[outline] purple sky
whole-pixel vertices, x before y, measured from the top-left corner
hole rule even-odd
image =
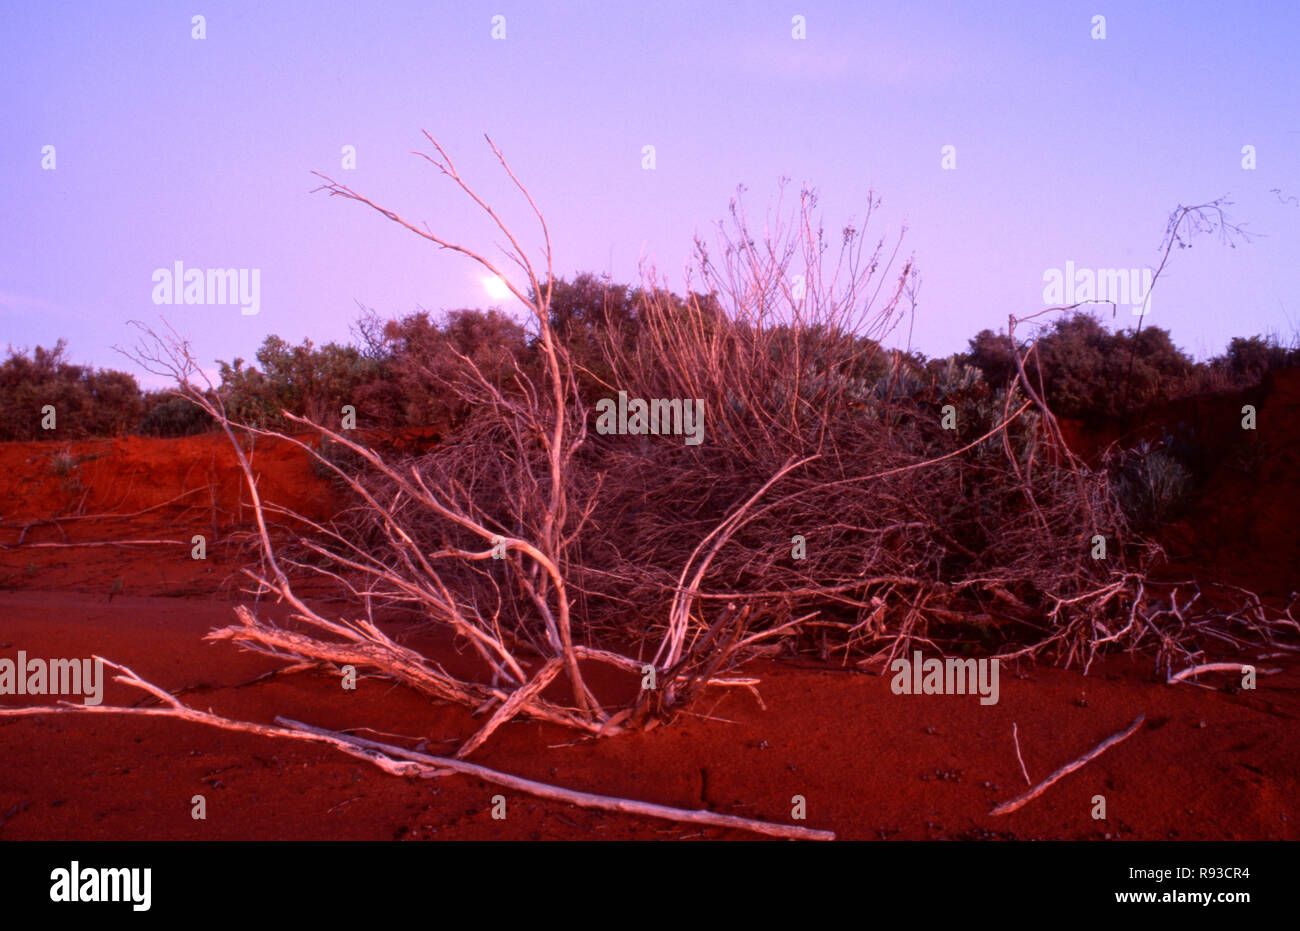
[[[385,315],[489,304],[479,268],[414,236],[360,205],[310,192],[318,169],[409,218],[488,250],[495,238],[456,189],[414,154],[426,128],[447,147],[466,178],[535,244],[534,227],[481,137],[491,134],[548,217],[560,276],[588,270],[633,282],[645,256],[679,285],[695,231],[708,232],[742,182],[752,216],[762,216],[783,174],[818,187],[828,229],[860,217],[868,188],[885,199],[872,238],[904,223],[923,278],[913,345],[932,356],[959,350],[975,331],[1042,308],[1045,270],[1153,267],[1169,210],[1231,194],[1233,217],[1262,237],[1232,251],[1207,238],[1176,257],[1155,289],[1150,318],[1196,356],[1221,351],[1229,336],[1300,326],[1300,3],[1074,2],[513,3],[42,3],[0,6],[0,160],[4,222],[0,227],[0,342],[25,348],[67,337],[74,360],[138,371],[109,347],[135,341],[126,320],[166,318],[192,341],[203,362],[252,355],[267,333],[320,342],[346,338],[359,301]],[[243,316],[238,306],[154,306],[152,273],[180,261],[187,267],[260,269],[260,313]],[[342,146],[356,146],[356,170],[341,170]],[[807,39],[791,38],[793,15],[806,16]],[[956,146],[956,170],[941,168],[942,146]],[[657,168],[643,171],[641,148],[656,146]],[[194,14],[206,16],[206,39],[191,38]],[[506,39],[491,38],[493,15],[505,16]],[[1105,15],[1106,38],[1091,38],[1093,15]],[[1257,169],[1242,169],[1244,145],[1255,146]],[[55,146],[55,170],[41,168],[45,145]]]

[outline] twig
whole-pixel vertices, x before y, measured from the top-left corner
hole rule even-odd
[[[540,694],[560,672],[563,662],[562,657],[555,657],[546,663],[538,672],[530,683],[514,692],[497,710],[485,725],[481,728],[456,751],[455,758],[463,759],[484,742],[500,726],[514,717],[531,703],[534,697]]]
[[[1172,684],[1203,672],[1232,672],[1237,673],[1242,672],[1245,666],[1250,664],[1219,662],[1206,664],[1194,665],[1168,677],[1167,684]],[[1260,675],[1270,675],[1280,673],[1281,668],[1262,668],[1255,671]]]
[[[1111,736],[1103,741],[1093,749],[1076,760],[1058,769],[1036,786],[1019,796],[996,806],[990,811],[990,815],[1001,815],[1011,813],[1038,796],[1048,788],[1065,776],[1086,764],[1110,747],[1122,741],[1133,734],[1146,718],[1144,713],[1138,716],[1125,730]]]
[[[1013,741],[1014,739],[1018,759],[1027,785],[1032,785],[1032,781],[1030,778],[1022,756],[1020,746],[1018,740],[1018,731],[1017,724],[1013,721]]]

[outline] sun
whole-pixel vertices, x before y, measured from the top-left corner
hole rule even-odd
[[[505,299],[511,293],[508,287],[500,277],[496,276],[490,276],[482,280],[483,285],[489,297],[495,300]]]

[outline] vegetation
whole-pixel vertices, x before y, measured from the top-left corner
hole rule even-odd
[[[219,362],[220,381],[214,390],[234,420],[266,428],[284,428],[283,410],[310,420],[337,423],[344,404],[356,407],[359,426],[393,429],[416,426],[446,426],[464,423],[472,411],[455,388],[464,376],[463,359],[469,359],[490,385],[507,394],[517,391],[516,372],[537,373],[537,341],[519,321],[499,310],[457,309],[436,316],[425,310],[387,321],[368,311],[356,324],[357,344],[291,345],[276,335],[268,336],[249,365],[241,358]],[[1033,341],[1017,340],[1014,350],[1025,358],[1026,373],[1055,413],[1095,427],[1136,423],[1151,407],[1189,396],[1258,385],[1269,372],[1300,365],[1300,345],[1282,343],[1276,334],[1233,338],[1223,354],[1197,363],[1173,343],[1170,332],[1159,327],[1113,331],[1091,314],[1079,312],[1057,318]],[[169,391],[142,392],[131,374],[69,363],[64,339],[51,348],[12,349],[0,368],[0,441],[102,437],[129,433],[177,438],[213,430],[216,423],[201,408]],[[937,359],[885,349],[872,337],[854,334],[854,350],[833,372],[814,372],[800,390],[808,401],[830,376],[851,382],[860,408],[886,392],[952,401],[964,415],[959,424],[987,424],[1007,385],[1018,375],[1008,334],[985,329],[970,339],[967,351]],[[589,405],[609,391],[615,375],[606,356],[613,345],[631,352],[644,332],[646,303],[660,302],[681,320],[690,301],[713,318],[715,335],[722,319],[715,295],[678,296],[666,290],[635,288],[585,273],[551,282],[550,319],[558,338],[570,351],[580,395]],[[799,343],[828,338],[776,326],[765,345],[776,359]],[[42,430],[42,409],[51,404],[57,413],[56,431]]]
[[[45,439],[50,438],[67,439],[118,435],[135,429],[144,403],[135,377],[126,373],[71,364],[66,357],[66,342],[60,338],[53,348],[38,347],[30,353],[9,348],[7,357],[0,367],[0,441]],[[54,431],[43,429],[48,407],[53,407]]]
[[[652,273],[635,289],[583,274],[569,283],[542,275],[518,252],[529,283],[512,291],[533,314],[526,327],[498,313],[457,311],[436,320],[424,312],[396,321],[362,320],[359,359],[384,375],[386,396],[358,391],[368,412],[385,407],[401,418],[447,418],[457,425],[431,453],[387,458],[323,420],[283,414],[295,430],[315,425],[321,443],[306,448],[353,502],[318,540],[262,540],[271,573],[261,583],[292,601],[295,582],[274,563],[321,575],[349,601],[415,612],[473,642],[494,682],[507,682],[531,715],[602,733],[665,714],[756,651],[802,646],[862,663],[890,659],[921,643],[960,651],[996,643],[1005,657],[1043,654],[1087,665],[1104,649],[1150,650],[1163,670],[1194,661],[1218,641],[1241,645],[1271,636],[1271,620],[1246,611],[1224,612],[1150,575],[1164,554],[1149,530],[1176,515],[1194,480],[1169,443],[1137,446],[1097,469],[1086,467],[1066,446],[1057,416],[1109,421],[1198,387],[1198,370],[1248,380],[1295,359],[1267,340],[1234,346],[1230,356],[1198,367],[1161,328],[1113,332],[1087,313],[1065,314],[1031,340],[980,332],[965,352],[940,360],[884,347],[911,305],[915,274],[882,240],[871,249],[859,228],[843,229],[838,256],[813,213],[816,196],[804,190],[797,215],[754,236],[739,201],[716,249],[697,242],[696,282],[683,298],[656,284]],[[621,392],[632,398],[705,399],[707,443],[593,430],[594,403]],[[666,679],[622,709],[600,709],[578,670],[582,657],[636,670],[649,661]],[[368,629],[385,673],[465,705],[488,700],[482,682],[407,667],[401,654]],[[546,678],[564,671],[574,695],[568,708],[538,700],[517,666],[519,650],[546,657]],[[185,346],[152,335],[147,358],[184,382],[194,367]],[[275,435],[238,414],[228,373],[209,412],[228,430]],[[273,649],[280,635],[247,618],[223,634],[251,649]],[[323,641],[291,652],[309,661],[334,649]],[[304,614],[321,632],[338,634],[338,625],[321,615]],[[444,247],[446,242],[384,210],[405,228]],[[789,288],[793,268],[808,270],[807,288]],[[376,206],[340,184],[329,192]],[[250,374],[251,396],[269,391]]]
[[[187,399],[162,391],[146,393],[143,398],[144,414],[139,425],[138,432],[143,435],[157,437],[182,437],[208,432],[214,428],[214,422],[207,413]]]
[[[1224,354],[1198,364],[1174,344],[1168,331],[1151,325],[1140,330],[1109,331],[1097,317],[1087,313],[1077,313],[1056,319],[1037,339],[1034,351],[1026,356],[1026,370],[1032,384],[1043,386],[1045,399],[1057,414],[1081,420],[1091,426],[1128,421],[1153,406],[1180,398],[1228,388],[1243,388],[1259,383],[1269,371],[1300,365],[1300,346],[1281,345],[1276,334],[1233,339]],[[980,370],[991,385],[1005,386],[1016,373],[1009,336],[985,329],[971,339],[965,359]],[[1015,349],[1026,354],[1031,343],[1021,342]]]

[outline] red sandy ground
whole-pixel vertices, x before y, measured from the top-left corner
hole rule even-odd
[[[845,839],[1298,839],[1300,662],[1249,655],[1239,659],[1285,669],[1252,692],[1223,689],[1231,677],[1208,675],[1207,686],[1162,684],[1147,658],[1114,657],[1094,666],[1089,675],[1043,665],[1003,665],[998,705],[981,706],[976,696],[893,695],[889,677],[807,662],[752,663],[767,711],[742,689],[721,690],[697,710],[651,732],[594,742],[534,721],[506,724],[471,760],[521,776],[592,792],[789,823],[793,795],[807,798],[807,826],[832,829]],[[204,710],[267,724],[277,715],[404,744],[447,754],[482,722],[381,679],[362,679],[356,692],[343,691],[335,677],[309,672],[247,683],[281,664],[201,637],[232,620],[235,600],[249,601],[232,577],[241,555],[222,530],[249,518],[227,440],[214,436],[175,441],[138,439],[0,445],[0,643],[0,658],[108,656]],[[599,839],[750,838],[751,834],[585,810],[511,792],[466,776],[400,779],[331,749],[162,719],[66,715],[0,720],[0,839]],[[1297,543],[1287,517],[1295,513],[1299,380],[1270,386],[1260,423],[1274,425],[1259,482],[1216,474],[1209,497],[1181,526],[1183,542],[1208,538],[1235,581],[1284,593],[1297,585]],[[263,495],[311,516],[329,512],[330,491],[297,448],[281,443],[257,449]],[[1026,789],[1011,734],[1016,725],[1025,765],[1035,782],[1129,724],[1145,712],[1145,727],[1010,816],[990,817],[988,809]],[[394,637],[452,661],[448,643],[393,625]],[[125,539],[172,539],[173,544],[102,547],[35,546]],[[109,682],[105,704],[130,704],[140,694]],[[189,559],[192,534],[208,535],[208,560]],[[48,524],[34,520],[78,514],[130,516]],[[506,821],[491,818],[491,798],[501,792],[509,801]],[[59,473],[51,458],[67,449],[80,463]],[[207,820],[191,819],[191,797],[206,796]],[[1105,795],[1108,821],[1090,818],[1094,795]],[[4,695],[5,705],[42,704],[45,699]],[[634,682],[604,681],[604,689],[635,688]]]

